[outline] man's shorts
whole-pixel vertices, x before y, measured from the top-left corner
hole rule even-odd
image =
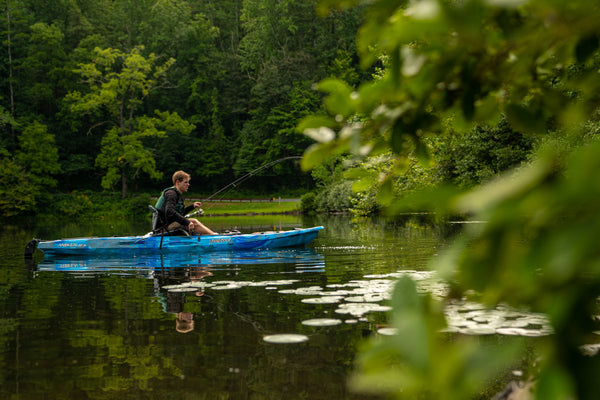
[[[180,223],[175,221],[175,222],[170,223],[167,227],[167,231],[172,231],[180,229],[186,231],[187,233],[188,229],[188,226],[185,226]]]

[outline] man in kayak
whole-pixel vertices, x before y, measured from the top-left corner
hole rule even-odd
[[[164,190],[156,203],[155,207],[165,219],[166,230],[170,231],[178,229],[183,229],[191,233],[210,235],[217,234],[194,218],[186,218],[184,215],[196,208],[201,208],[201,202],[195,202],[185,208],[182,194],[188,191],[190,183],[190,175],[183,171],[176,171],[173,175],[172,179],[174,186]]]

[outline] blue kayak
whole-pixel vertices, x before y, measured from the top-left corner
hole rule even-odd
[[[211,251],[227,251],[283,248],[305,246],[315,239],[322,226],[306,228],[283,231],[272,231],[246,234],[204,235],[179,236],[175,235],[153,235],[117,237],[94,237],[51,240],[33,240],[28,246],[36,246],[47,255],[77,255],[113,253],[145,253],[171,251],[179,252],[186,251],[202,252]]]

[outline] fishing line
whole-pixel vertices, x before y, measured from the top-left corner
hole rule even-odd
[[[303,156],[289,156],[287,157],[281,158],[270,162],[259,167],[253,170],[218,190],[208,197],[202,200],[205,202],[209,202],[218,194],[222,193],[221,197],[215,200],[221,200],[227,192],[236,187],[243,182],[253,176],[265,169],[284,161],[292,159],[301,159]],[[186,218],[202,213],[201,209],[186,215]],[[210,204],[207,209],[211,208]]]

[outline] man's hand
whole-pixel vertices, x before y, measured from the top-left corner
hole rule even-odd
[[[201,202],[195,202],[193,203],[194,207],[195,208],[200,208],[202,204]]]

